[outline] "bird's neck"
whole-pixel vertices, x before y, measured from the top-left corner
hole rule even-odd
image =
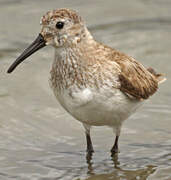
[[[87,73],[88,75],[88,68],[86,60],[85,62],[86,57],[83,57],[87,54],[86,51],[87,51],[86,47],[87,45],[87,48],[90,48],[90,44],[88,44],[87,40],[81,40],[83,41],[77,43],[72,46],[63,47],[57,48],[55,48],[55,54],[54,61],[52,67],[51,74],[51,78],[52,86],[60,90],[69,88],[71,86],[76,85],[81,88],[86,86],[86,82],[88,78]],[[94,39],[91,39],[91,40],[93,44]]]
[[[95,42],[92,35],[91,34],[85,26],[82,28],[81,28],[75,32],[74,33],[72,32],[65,43],[64,42],[64,46],[65,48],[69,47],[67,48],[72,48],[77,47],[77,48],[85,46],[88,47],[93,43]]]

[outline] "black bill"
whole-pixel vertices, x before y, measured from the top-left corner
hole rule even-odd
[[[27,48],[24,50],[24,51],[15,61],[9,68],[7,72],[10,73],[23,61],[28,57],[38,50],[44,47],[45,45],[46,47],[46,42],[41,34],[39,34],[35,41]]]

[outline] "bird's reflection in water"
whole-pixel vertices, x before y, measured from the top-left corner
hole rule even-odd
[[[118,154],[112,155],[111,153],[111,160],[113,161],[114,167],[114,168],[118,168],[119,164],[120,164],[118,158]]]
[[[125,167],[125,168],[120,167],[120,163],[118,159],[118,154],[111,156],[111,159],[113,166],[112,170],[111,167],[110,167],[105,174],[104,170],[102,174],[101,175],[99,171],[97,172],[96,173],[97,167],[95,167],[100,165],[95,165],[92,160],[93,154],[87,154],[86,158],[88,167],[88,168],[87,172],[88,178],[84,180],[118,180],[122,179],[131,180],[135,179],[142,180],[146,180],[149,176],[155,172],[157,167],[153,165],[149,165],[142,167],[144,168],[139,168],[131,170],[129,170],[129,166],[127,164],[128,168]],[[108,167],[107,163],[101,162],[106,167]],[[110,161],[106,161],[110,164],[112,164],[108,162]]]
[[[87,153],[86,158],[87,163],[88,167],[88,169],[87,174],[92,175],[94,175],[93,170],[93,163],[92,159],[93,153]]]

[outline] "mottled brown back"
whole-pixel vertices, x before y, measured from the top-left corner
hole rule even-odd
[[[156,77],[142,65],[134,59],[122,53],[117,52],[115,53],[119,53],[115,59],[115,60],[119,65],[121,69],[121,73],[119,74],[120,88],[121,91],[136,98],[137,99],[146,99],[148,98],[156,92],[158,88],[158,82],[157,77]]]
[[[93,44],[91,44],[86,48],[86,52],[88,48],[89,50],[87,54],[91,57],[85,59],[89,59],[89,61],[97,61],[96,64],[100,63],[104,70],[105,70],[107,66],[109,73],[109,70],[112,75],[113,73],[113,78],[115,78],[117,72],[118,80],[118,85],[114,83],[113,87],[119,88],[122,92],[128,95],[129,97],[141,100],[143,99],[147,99],[157,91],[159,83],[164,81],[166,79],[161,75],[163,74],[158,74],[151,68],[146,69],[141,63],[137,62],[134,58],[130,57],[125,54],[107,46],[97,42]],[[93,46],[94,51],[94,55],[91,50],[91,46]],[[110,64],[111,61],[113,61],[117,64]],[[84,51],[85,53],[85,49],[84,47]],[[113,72],[110,71],[113,70]]]

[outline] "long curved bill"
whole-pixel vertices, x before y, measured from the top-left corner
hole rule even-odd
[[[41,34],[39,34],[35,41],[27,48],[24,51],[14,62],[9,68],[7,72],[7,73],[11,73],[18,65],[28,57],[33,54],[33,53],[37,51],[45,46],[46,46],[46,42]]]

